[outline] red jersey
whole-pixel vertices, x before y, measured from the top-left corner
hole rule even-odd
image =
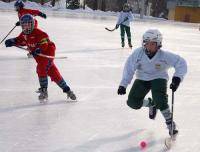
[[[49,36],[44,32],[41,30],[37,28],[35,28],[32,32],[32,33],[27,35],[22,32],[17,38],[16,36],[16,45],[21,46],[27,46],[30,51],[30,52],[35,50],[36,48],[40,48],[42,52],[40,53],[51,56],[55,56],[55,44],[49,40]],[[35,57],[36,61],[42,57],[37,56]]]
[[[18,15],[19,19],[24,15],[27,14],[31,14],[33,16],[38,16],[40,12],[39,10],[35,10],[22,8],[18,11]]]
[[[54,43],[49,40],[49,36],[44,32],[37,28],[35,28],[32,32],[32,33],[27,35],[22,32],[17,38],[16,36],[16,45],[21,46],[27,46],[28,48],[31,52],[35,50],[36,48],[40,48],[41,49],[41,53],[47,55],[51,56],[55,56],[55,51],[56,47],[55,47]],[[37,64],[37,68],[36,68],[38,76],[39,77],[46,77],[47,75],[50,76],[51,80],[57,83],[58,83],[63,79],[52,59],[47,58],[39,56],[35,56],[34,59],[36,60]]]

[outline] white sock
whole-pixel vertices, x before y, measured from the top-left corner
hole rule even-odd
[[[150,102],[149,99],[144,99],[143,101],[143,105],[141,106],[145,107],[149,107],[150,106]]]

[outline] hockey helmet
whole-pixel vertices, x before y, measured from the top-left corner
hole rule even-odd
[[[23,15],[20,19],[20,24],[22,28],[22,32],[25,34],[29,34],[33,32],[32,31],[34,30],[34,23],[35,25],[34,21],[34,17],[33,19],[32,15],[28,14]]]
[[[14,5],[15,9],[18,10],[24,7],[24,2],[21,0],[17,0]]]
[[[151,29],[147,30],[143,35],[142,42],[143,47],[147,42],[156,42],[157,43],[157,47],[159,48],[162,47],[162,35],[160,31],[156,29]]]

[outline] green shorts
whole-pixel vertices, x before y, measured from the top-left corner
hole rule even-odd
[[[168,103],[167,86],[167,80],[165,79],[156,79],[149,81],[145,81],[137,79],[136,79],[129,93],[127,103],[128,106],[134,109],[140,109],[142,106],[143,105],[143,101],[148,92],[151,90],[153,102],[155,104],[156,108],[161,110],[161,111],[166,109],[169,107]]]

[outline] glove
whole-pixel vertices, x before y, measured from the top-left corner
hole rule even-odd
[[[115,29],[118,29],[119,28],[119,24],[116,24]]]
[[[170,84],[170,88],[174,93],[176,91],[179,86],[179,85],[181,81],[182,80],[178,77],[173,77],[172,79],[172,83]]]
[[[40,13],[37,15],[46,19],[47,17],[45,13],[40,12]]]
[[[19,21],[15,23],[16,26],[20,26],[20,22]]]
[[[123,86],[119,86],[118,91],[118,95],[122,95],[126,94],[126,88]]]
[[[33,51],[29,53],[32,55],[33,55],[33,57],[39,56],[37,55],[41,53],[41,49],[39,48],[38,48]]]
[[[16,39],[14,38],[10,38],[12,39],[7,39],[5,42],[5,46],[7,47],[11,47],[15,45]]]

